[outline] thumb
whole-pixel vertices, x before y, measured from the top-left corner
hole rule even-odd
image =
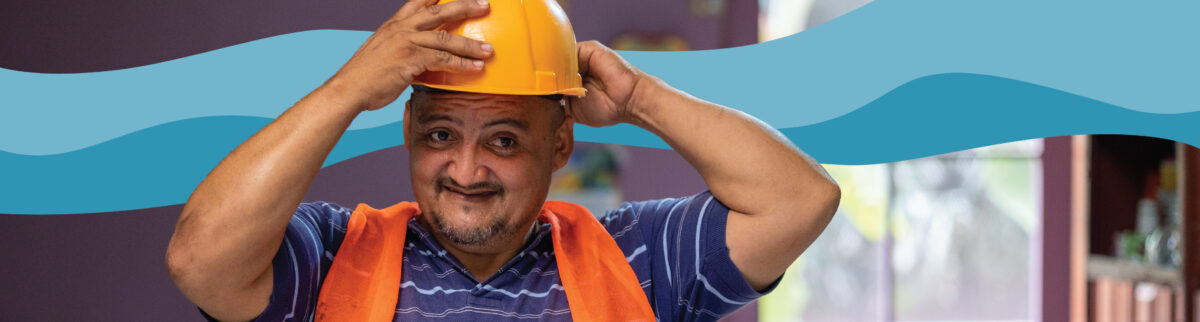
[[[584,111],[588,108],[588,97],[570,97],[564,110],[566,116],[572,118],[575,122],[583,124],[590,124],[588,117]]]
[[[593,109],[595,108],[594,103],[595,98],[590,95],[586,97],[572,97],[569,101],[565,110],[567,116],[573,119],[577,123],[592,126],[598,126],[593,119],[595,117]]]

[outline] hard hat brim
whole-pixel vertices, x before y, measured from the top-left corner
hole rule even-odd
[[[430,84],[422,82],[415,82],[412,84],[438,89],[451,91],[487,94],[512,95],[525,95],[532,96],[555,95],[564,95],[578,97],[582,97],[586,95],[586,89],[579,87],[570,88],[554,91],[543,91],[523,90],[508,88],[496,88],[484,87],[477,85],[466,86],[437,84]]]

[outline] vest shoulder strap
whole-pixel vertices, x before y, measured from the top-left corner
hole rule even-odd
[[[404,244],[409,220],[421,212],[415,203],[403,202],[381,210],[372,208],[365,204],[359,204],[348,221],[346,234],[319,294],[315,321],[392,321],[398,300],[398,291],[401,281],[401,270],[393,268],[402,267]]]
[[[559,201],[547,201],[538,219],[552,224],[552,239],[560,277],[575,321],[653,321],[655,317],[640,283],[622,251],[608,232],[586,208],[576,204]]]

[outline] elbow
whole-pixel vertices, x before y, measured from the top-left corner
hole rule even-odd
[[[821,199],[821,203],[825,210],[825,222],[827,223],[831,220],[839,206],[842,194],[841,189],[839,184],[831,178],[827,178],[827,183],[823,188],[823,196]]]
[[[168,245],[164,260],[168,275],[178,288],[186,292],[188,281],[193,280],[195,276],[193,266],[194,261],[185,249],[179,245],[178,238],[178,232],[172,238]]]
[[[816,223],[819,223],[822,227],[826,225],[831,221],[839,206],[841,198],[841,189],[837,182],[827,175],[824,175],[821,180],[816,180],[814,184],[810,185],[806,188],[808,197],[804,202],[807,203],[807,209],[812,209],[816,216]]]
[[[210,314],[214,313],[206,305],[214,303],[221,293],[223,284],[218,275],[214,274],[212,264],[214,260],[210,255],[206,255],[205,250],[197,247],[203,246],[195,241],[199,232],[195,231],[197,227],[190,227],[189,220],[194,213],[190,213],[185,205],[185,209],[181,215],[175,231],[168,244],[164,259],[166,270],[171,280],[182,294],[198,306],[204,307]]]
[[[165,259],[165,263],[168,275],[179,291],[187,298],[197,305],[202,306],[212,303],[221,290],[221,283],[213,279],[212,274],[205,274],[205,269],[197,259],[194,253],[174,247],[175,243],[169,244]]]
[[[202,271],[195,268],[193,257],[186,252],[178,250],[173,241],[169,246],[165,258],[165,263],[168,275],[180,293],[197,305],[204,303],[207,296],[203,292],[203,287],[200,286],[207,284],[200,280],[204,277],[197,273]]]
[[[798,230],[796,236],[802,237],[798,241],[805,245],[801,248],[806,248],[808,244],[814,241],[825,229],[833,219],[840,204],[841,196],[841,187],[831,178],[825,177],[825,179],[817,181],[806,188],[808,198],[797,198],[797,202],[802,204],[795,204],[793,209],[802,209],[799,217],[805,219],[795,221],[797,225],[793,228]]]
[[[780,213],[792,218],[804,218],[798,222],[803,226],[810,227],[816,226],[823,227],[831,221],[840,204],[842,193],[841,188],[835,180],[826,174],[822,173],[818,175],[810,175],[796,181],[801,183],[795,184],[789,184],[776,189],[777,194],[773,196],[770,203],[776,206],[771,210],[763,213]]]
[[[185,206],[179,218],[173,234],[168,243],[164,261],[168,275],[178,288],[186,294],[189,289],[188,285],[196,285],[196,279],[201,278],[198,273],[203,271],[199,266],[193,243],[189,241],[195,233],[191,220],[195,214],[190,204]]]
[[[187,295],[187,282],[190,278],[192,276],[185,265],[181,264],[180,260],[177,260],[178,256],[172,253],[168,252],[165,263],[166,265],[168,275],[172,281],[180,291]]]

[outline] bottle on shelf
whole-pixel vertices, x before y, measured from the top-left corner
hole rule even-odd
[[[1180,233],[1181,214],[1179,210],[1177,189],[1178,181],[1178,169],[1174,157],[1169,157],[1160,163],[1159,172],[1160,181],[1157,193],[1158,199],[1162,206],[1164,216],[1162,249],[1159,264],[1171,267],[1180,267],[1182,259],[1180,249],[1182,241]]]
[[[1164,257],[1165,241],[1165,233],[1159,223],[1159,201],[1156,199],[1160,184],[1157,171],[1147,173],[1142,198],[1138,201],[1137,214],[1137,232],[1139,237],[1144,238],[1141,243],[1143,247],[1142,252],[1144,262],[1152,264],[1158,264],[1162,262]]]

